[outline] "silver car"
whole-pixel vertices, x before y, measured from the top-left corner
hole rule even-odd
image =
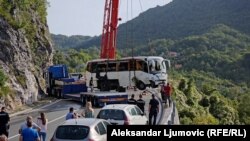
[[[62,125],[58,126],[53,136],[50,141],[106,141],[107,139],[107,125],[110,125],[110,123],[102,119],[88,118],[85,118],[81,119],[72,119],[65,121]]]
[[[100,111],[97,116],[97,118],[106,120],[112,124],[115,125],[146,125],[148,124],[148,120],[147,118],[139,108],[138,106],[131,104],[111,104],[103,107]]]

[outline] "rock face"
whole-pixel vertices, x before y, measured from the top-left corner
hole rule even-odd
[[[8,78],[8,80],[5,85],[9,86],[10,92],[4,96],[0,96],[0,106],[3,105],[7,106],[7,108],[14,109],[19,105],[25,104],[37,101],[39,94],[44,93],[45,87],[45,81],[43,77],[43,74],[46,69],[46,67],[52,64],[53,50],[51,42],[48,28],[46,22],[42,22],[41,17],[37,11],[29,7],[28,15],[31,23],[33,28],[32,34],[30,34],[28,28],[24,28],[24,26],[16,27],[5,17],[0,15],[0,68]],[[14,22],[19,23],[20,21],[20,14],[22,14],[21,10],[14,1],[12,3],[8,3],[12,6],[11,12],[12,10],[12,17]]]

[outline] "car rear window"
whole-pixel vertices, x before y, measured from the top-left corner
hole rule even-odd
[[[106,110],[101,110],[97,117],[97,118],[106,119],[106,120],[109,119],[120,120],[124,120],[124,112],[122,110],[110,109],[104,109]]]
[[[84,139],[88,136],[89,132],[89,127],[85,126],[73,125],[62,125],[64,126],[59,126],[56,131],[56,138],[59,139],[63,139],[80,140]]]

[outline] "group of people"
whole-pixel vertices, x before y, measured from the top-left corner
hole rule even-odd
[[[149,103],[149,109],[148,107],[149,115],[149,125],[155,125],[156,123],[156,119],[159,112],[159,102],[155,99],[155,95],[153,94],[152,93],[152,98]],[[162,99],[165,103],[166,104],[168,99],[168,104],[170,108],[171,105],[171,93],[172,89],[169,83],[168,82],[166,86],[164,82],[161,88],[161,93]],[[145,90],[143,93],[139,95],[139,99],[135,101],[134,94],[132,94],[130,99],[128,99],[128,104],[133,104],[138,106],[145,115],[144,106],[145,108],[145,102],[142,98],[142,95],[145,95]],[[153,123],[152,121],[153,118]]]
[[[81,114],[83,117],[88,118],[94,118],[94,110],[92,106],[91,102],[86,102],[86,106],[85,109]],[[78,113],[74,112],[74,108],[72,107],[69,108],[69,113],[67,113],[66,118],[66,120],[79,118],[80,116]]]
[[[37,123],[33,122],[33,120],[32,116],[27,116],[26,121],[22,124],[21,125],[19,131],[20,136],[19,137],[19,141],[46,141],[46,137],[47,127],[48,121],[45,115],[46,114],[42,112],[41,114],[40,112],[40,117],[37,118]],[[9,114],[4,110],[6,110],[5,107],[3,107],[1,108],[0,117],[0,141],[8,141],[9,131],[10,126],[9,123],[10,119]]]
[[[155,95],[153,94],[152,93],[152,98],[149,103],[149,110],[148,108],[149,114],[149,125],[155,125],[156,123],[156,119],[157,115],[159,112],[159,102],[155,99]],[[145,102],[142,98],[142,94],[139,95],[139,99],[137,100],[135,100],[134,95],[135,94],[132,94],[130,99],[128,99],[128,104],[132,104],[136,105],[140,108],[143,113],[144,115],[145,113]],[[152,121],[152,117],[153,119],[153,124]],[[143,93],[145,93],[144,91]]]
[[[161,88],[161,94],[163,102],[165,102],[166,105],[168,100],[169,105],[168,103],[169,108],[171,105],[171,93],[172,89],[169,83],[168,82],[166,86],[164,82],[163,83],[163,84]]]
[[[31,141],[29,140],[36,141],[46,141],[47,130],[48,120],[46,117],[44,112],[41,112],[40,115],[40,117],[38,117],[36,122],[34,122],[32,116],[27,116],[26,120],[21,126],[19,130],[19,135],[20,133],[19,140],[20,141]]]
[[[27,116],[26,121],[22,124],[21,125],[19,131],[20,136],[19,137],[19,141],[46,141],[47,130],[48,120],[44,112],[40,112],[40,117],[38,117],[36,122],[33,121],[33,117],[31,116]],[[9,123],[10,119],[9,114],[5,111],[5,107],[3,107],[1,108],[0,117],[0,141],[6,141],[8,140],[9,130]],[[86,105],[84,112],[82,112],[82,116],[86,118],[93,118],[94,116],[94,110],[92,107],[92,106],[91,102],[87,102]],[[73,107],[70,107],[69,112],[66,116],[66,120],[71,119],[77,118],[80,116],[75,112]]]

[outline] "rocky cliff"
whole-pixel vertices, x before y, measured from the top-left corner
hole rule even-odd
[[[46,23],[46,0],[0,0],[0,71],[2,71],[7,78],[3,85],[0,88],[8,89],[0,94],[0,106],[3,105],[7,106],[7,108],[14,109],[19,105],[25,104],[25,103],[37,101],[40,94],[44,92],[45,86],[45,81],[43,78],[43,73],[47,66],[52,64],[52,58],[53,50],[50,38],[48,27]]]

